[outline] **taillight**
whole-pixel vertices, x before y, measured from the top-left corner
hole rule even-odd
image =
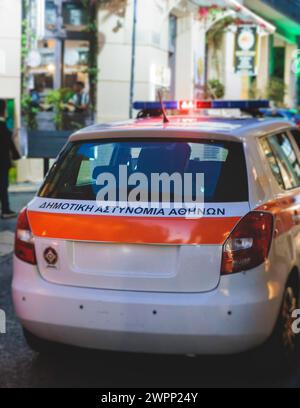
[[[221,270],[221,274],[223,275],[235,273],[251,269],[256,267],[263,263],[267,259],[272,239],[273,231],[273,216],[269,213],[253,211],[249,213],[240,221],[227,239],[223,247],[223,253]]]
[[[30,227],[27,214],[27,210],[25,207],[20,213],[18,217],[16,230],[15,243],[15,253],[16,257],[23,261],[33,265],[37,264],[36,263],[36,257],[35,252],[34,241],[32,233]]]

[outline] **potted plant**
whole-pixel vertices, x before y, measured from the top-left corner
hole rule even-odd
[[[208,81],[208,93],[210,98],[213,99],[219,99],[224,97],[225,92],[225,88],[223,84],[217,79],[213,79]]]
[[[27,94],[25,95],[24,95],[21,101],[22,114],[24,119],[24,123],[27,129],[37,129],[38,125],[37,124],[37,115],[39,111],[39,108],[32,103],[32,100],[31,95]]]
[[[35,123],[27,121],[27,141],[28,157],[35,158],[42,158],[47,159],[55,157],[65,143],[72,131],[65,127],[64,124],[66,105],[73,93],[68,89],[63,88],[49,92],[45,99],[43,107],[46,111],[34,111],[36,115],[35,119]],[[36,126],[32,126],[33,123]]]
[[[284,97],[286,93],[286,86],[283,79],[275,77],[271,77],[269,81],[268,86],[266,92],[268,99],[274,101],[275,105],[279,107],[284,107]]]
[[[66,88],[59,88],[61,89],[56,89],[49,92],[46,98],[46,103],[52,107],[53,108],[54,116],[54,122],[56,129],[60,131],[64,129],[64,113],[66,110],[66,105],[67,103],[70,99],[72,95],[72,91]]]

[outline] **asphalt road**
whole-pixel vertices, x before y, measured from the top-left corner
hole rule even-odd
[[[15,316],[11,300],[10,288],[12,271],[11,262],[11,256],[0,260],[0,308],[5,310],[7,317],[7,334],[0,336],[0,387],[136,387],[262,387],[266,386],[275,387],[300,387],[300,362],[297,370],[289,375],[284,375],[279,371],[262,371],[251,353],[232,357],[200,357],[194,358],[171,356],[160,356],[133,354],[90,351],[64,348],[59,354],[47,357],[30,351],[23,338],[21,328]],[[13,197],[13,207],[18,210],[31,196],[24,194],[19,194]],[[13,230],[15,222],[4,222],[0,221],[0,230]]]

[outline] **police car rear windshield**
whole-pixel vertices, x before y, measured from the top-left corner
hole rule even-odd
[[[182,177],[183,183],[192,178],[185,179],[185,174],[192,174],[193,191],[193,197],[195,197],[196,189],[203,188],[204,201],[209,203],[218,202],[237,202],[248,201],[248,185],[244,152],[242,144],[238,142],[204,140],[162,139],[158,140],[140,139],[119,139],[70,143],[61,154],[48,175],[44,184],[39,192],[39,196],[47,198],[79,200],[96,200],[100,189],[104,186],[105,175],[109,174],[106,186],[112,179],[116,179],[115,186],[119,193],[124,187],[124,177],[131,180],[128,188],[130,193],[138,184],[138,175],[142,174],[149,180],[148,193],[151,194],[151,178],[153,174],[163,174],[171,176],[175,173]],[[204,185],[200,187],[196,182],[196,174],[203,174]],[[164,187],[162,182],[159,186],[159,202],[163,201]],[[174,186],[171,181],[171,193],[174,197]],[[143,201],[142,197],[137,197],[137,201]],[[136,186],[132,182],[136,176]]]

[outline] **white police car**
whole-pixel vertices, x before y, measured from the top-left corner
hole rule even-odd
[[[38,194],[20,214],[18,220],[14,261],[13,290],[14,305],[29,344],[36,350],[41,350],[51,342],[98,349],[142,352],[192,354],[224,354],[241,352],[259,346],[268,340],[277,346],[277,351],[290,356],[296,350],[297,340],[293,315],[299,304],[300,240],[300,160],[298,132],[292,123],[286,121],[239,117],[235,119],[198,116],[194,110],[206,108],[231,108],[256,109],[267,104],[263,101],[233,102],[184,102],[167,102],[165,108],[178,110],[177,114],[163,121],[158,103],[137,103],[135,107],[142,110],[138,120],[93,126],[72,135],[47,176]],[[166,206],[161,188],[157,190],[155,204],[148,205],[150,189],[140,189],[134,205],[130,206],[122,200],[103,202],[97,195],[111,180],[122,196],[125,184],[131,194],[139,186],[137,173],[150,177],[154,174],[203,175],[203,205],[176,208]],[[120,168],[131,178],[131,184],[121,179]],[[169,198],[177,195],[171,188]]]

